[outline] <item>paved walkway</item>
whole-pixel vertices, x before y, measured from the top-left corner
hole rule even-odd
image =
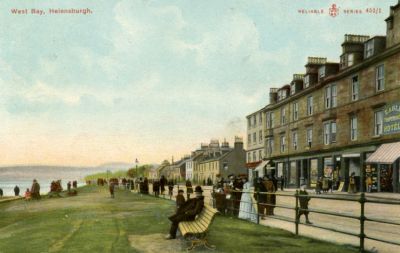
[[[2,203],[12,201],[23,198],[22,196],[19,196],[15,197],[4,197],[0,198],[0,203]]]

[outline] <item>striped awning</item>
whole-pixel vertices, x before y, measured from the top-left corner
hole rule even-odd
[[[261,162],[255,169],[257,171],[263,170],[263,169],[269,162],[269,160],[265,160]]]
[[[396,143],[383,144],[368,158],[366,162],[369,163],[390,164],[394,163],[400,156],[400,142],[394,142]]]

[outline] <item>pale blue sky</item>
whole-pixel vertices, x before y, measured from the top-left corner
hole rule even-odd
[[[281,1],[160,1],[58,0],[50,1],[28,0],[5,0],[0,2],[0,165],[23,164],[49,164],[94,165],[111,161],[132,162],[136,157],[142,162],[160,162],[173,156],[177,159],[212,138],[226,139],[232,143],[234,135],[244,136],[246,131],[245,116],[267,104],[269,87],[278,87],[290,81],[293,73],[303,73],[307,56],[323,56],[332,61],[338,61],[344,34],[384,35],[389,6],[395,4],[397,0]],[[340,9],[378,7],[382,9],[382,14],[345,15],[342,11],[335,19],[327,15],[298,14],[298,9],[327,9],[335,2]],[[91,8],[92,15],[11,15],[12,8],[41,8],[46,11],[50,8],[70,8]]]

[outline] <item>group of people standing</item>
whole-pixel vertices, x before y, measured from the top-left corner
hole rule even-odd
[[[213,195],[216,208],[223,214],[229,214],[246,220],[256,221],[257,217],[257,210],[262,219],[264,219],[266,215],[273,215],[274,206],[276,203],[276,197],[275,193],[278,186],[277,179],[271,176],[266,176],[262,178],[258,178],[253,181],[248,181],[246,177],[242,177],[230,175],[228,181],[224,181],[223,177],[219,179],[214,187]],[[253,186],[254,188],[254,194],[253,191]]]

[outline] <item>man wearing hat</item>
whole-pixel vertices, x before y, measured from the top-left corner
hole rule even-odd
[[[298,215],[298,219],[300,220],[301,215],[303,215],[304,213],[306,220],[306,224],[312,224],[309,219],[308,214],[309,214],[308,207],[308,202],[309,202],[311,198],[309,197],[305,187],[307,185],[303,184],[300,189],[299,194],[300,209]]]
[[[169,219],[172,222],[169,234],[166,238],[167,239],[175,239],[179,223],[179,222],[184,221],[191,221],[195,219],[196,215],[200,213],[202,210],[204,206],[204,197],[202,194],[203,190],[202,190],[201,186],[196,186],[195,191],[195,196],[197,197],[188,200],[182,205],[178,209],[177,213],[169,217]]]

